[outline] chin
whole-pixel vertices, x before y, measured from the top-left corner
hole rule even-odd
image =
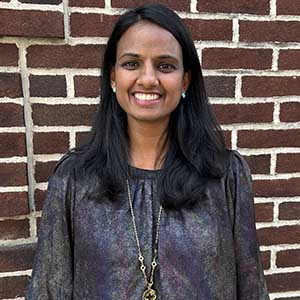
[[[133,117],[136,121],[145,122],[162,122],[167,121],[169,120],[169,116],[159,116],[155,115],[157,116],[151,115],[140,115],[138,116],[133,116]]]

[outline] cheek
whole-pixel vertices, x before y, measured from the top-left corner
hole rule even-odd
[[[116,73],[115,74],[115,80],[116,84],[122,91],[122,92],[130,87],[135,81],[137,76],[136,72],[130,71],[130,72],[123,69],[117,69]]]
[[[180,74],[176,74],[176,77],[175,74],[172,78],[168,78],[168,80],[165,80],[165,85],[168,86],[168,90],[171,91],[173,91],[174,94],[177,93],[181,94],[183,83],[183,76]]]
[[[124,91],[119,88],[117,91],[116,96],[117,101],[122,108],[124,109],[125,106],[126,108],[127,98],[125,93],[124,95]]]
[[[170,80],[167,89],[167,102],[169,106],[169,110],[172,111],[178,106],[181,100],[182,89],[182,76],[178,76],[171,81]]]

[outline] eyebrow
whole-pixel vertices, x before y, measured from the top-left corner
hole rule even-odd
[[[174,56],[167,54],[162,54],[164,55],[160,55],[156,58],[161,59],[172,59],[176,61],[178,61],[178,59]],[[133,53],[126,53],[122,54],[119,58],[120,59],[126,56],[134,57],[135,58],[139,58],[140,56],[139,54]]]

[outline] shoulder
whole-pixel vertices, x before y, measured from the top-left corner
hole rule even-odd
[[[59,190],[63,193],[67,191],[69,192],[72,191],[77,195],[82,195],[87,192],[91,193],[91,191],[97,191],[101,180],[97,175],[93,173],[87,172],[84,166],[85,151],[77,151],[71,150],[64,155],[63,155],[56,165],[54,169],[53,173],[49,179],[49,184],[50,188]]]
[[[227,150],[227,157],[228,155],[227,164],[227,176],[231,177],[231,176],[235,177],[239,176],[239,177],[243,176],[246,180],[251,180],[251,172],[248,164],[244,157],[240,154],[238,150]]]
[[[240,206],[242,205],[247,208],[253,201],[252,178],[249,166],[244,157],[236,150],[229,150],[229,155],[228,166],[226,174],[224,179],[227,198],[231,209],[233,209],[232,205],[236,206],[238,202]]]
[[[63,155],[59,161],[58,161],[50,178],[50,180],[54,180],[56,179],[63,180],[70,179],[76,175],[81,164],[80,165],[81,158],[82,160],[82,155],[74,151],[70,150],[70,151]]]
[[[47,192],[43,209],[49,210],[54,209],[64,209],[69,206],[72,201],[75,191],[77,183],[76,176],[77,171],[76,171],[79,159],[76,153],[70,151],[63,155],[56,165],[53,172],[48,181]]]

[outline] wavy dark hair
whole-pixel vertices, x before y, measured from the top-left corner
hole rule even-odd
[[[186,93],[186,98],[180,100],[179,104],[171,114],[167,132],[168,148],[163,161],[163,166],[157,181],[158,193],[162,205],[169,208],[190,207],[197,201],[203,198],[205,186],[209,179],[223,177],[225,168],[225,155],[226,151],[222,131],[213,113],[206,94],[199,58],[190,34],[178,15],[170,9],[160,4],[148,4],[128,11],[119,17],[108,41],[103,60],[101,87],[101,99],[97,113],[94,120],[89,140],[86,144],[75,149],[75,153],[82,152],[82,165],[86,172],[96,174],[101,182],[100,197],[107,197],[112,200],[117,199],[116,195],[125,189],[125,181],[130,175],[129,159],[130,155],[129,147],[130,143],[127,131],[127,115],[120,106],[111,88],[110,79],[110,72],[116,61],[116,55],[118,42],[124,33],[132,26],[141,20],[151,22],[160,26],[170,32],[176,39],[182,48],[184,71],[190,72],[191,81]]]

